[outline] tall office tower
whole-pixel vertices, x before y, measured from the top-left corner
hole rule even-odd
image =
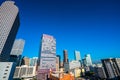
[[[65,50],[63,51],[64,57],[64,63],[68,63],[68,54],[67,50]]]
[[[75,60],[80,61],[81,60],[80,53],[80,52],[75,50],[75,54],[74,52],[75,56]]]
[[[88,55],[85,55],[85,62],[86,66],[92,66],[92,62],[90,54],[86,54]]]
[[[22,55],[23,50],[24,48],[25,40],[21,39],[16,39],[14,42],[10,55],[18,55],[16,56]]]
[[[40,52],[41,50],[40,54],[39,59],[40,57],[40,68],[38,70],[38,80],[47,80],[45,79],[47,74],[49,74],[49,70],[51,69],[53,71],[57,70],[56,69],[56,41],[54,37],[49,35],[43,34],[41,44],[41,48]]]
[[[14,42],[10,55],[10,57],[9,61],[11,62],[15,62],[17,65],[18,66],[19,66],[21,57],[24,47],[25,41],[22,39],[16,39]]]
[[[39,57],[32,57],[34,58],[30,58],[30,66],[37,66],[38,58]]]
[[[9,59],[10,53],[15,39],[19,26],[20,25],[18,12],[20,11],[18,10],[17,6],[15,6],[13,1],[5,1],[0,7],[0,62],[3,61],[8,61]]]
[[[111,58],[107,59],[103,59],[101,60],[106,74],[107,78],[111,80],[120,80],[120,58]]]

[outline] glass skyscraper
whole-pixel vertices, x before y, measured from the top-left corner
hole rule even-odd
[[[80,51],[76,51],[75,49],[75,60],[80,61],[81,59],[80,55]]]
[[[56,41],[54,37],[49,35],[43,34],[41,43],[41,47],[39,61],[40,59],[39,63],[40,61],[40,66],[38,70],[38,74],[39,73],[42,74],[40,73],[44,74],[48,74],[50,69],[54,71],[56,70]],[[40,80],[46,80],[44,79],[37,79]],[[39,77],[39,74],[38,75]]]
[[[22,39],[16,39],[14,42],[10,55],[17,55],[18,56],[22,54],[24,47],[25,41]]]
[[[14,1],[5,1],[0,7],[0,61],[8,61],[9,59],[10,54],[15,38],[20,24],[19,21],[19,17],[18,15],[19,11],[16,5],[14,5]]]
[[[85,61],[86,63],[85,62],[86,66],[92,66],[92,62],[90,54],[86,54],[88,55],[85,55]]]

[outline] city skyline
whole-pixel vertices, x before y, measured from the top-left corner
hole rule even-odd
[[[22,55],[30,57],[37,56],[38,56],[39,51],[40,37],[41,37],[43,33],[52,35],[56,38],[57,46],[57,53],[61,56],[62,61],[63,59],[63,51],[65,48],[68,52],[68,56],[70,60],[73,60],[74,50],[77,50],[81,52],[81,58],[83,58],[85,54],[91,53],[92,60],[96,60],[104,58],[113,57],[120,57],[119,52],[120,54],[119,48],[120,42],[119,33],[120,27],[119,21],[120,23],[120,18],[119,14],[120,14],[119,8],[120,10],[119,1],[113,0],[115,1],[106,1],[108,0],[102,1],[97,1],[93,0],[88,3],[84,1],[74,1],[72,4],[72,1],[56,1],[52,0],[51,2],[49,1],[37,1],[39,0],[34,1],[30,0],[28,5],[28,1],[21,1],[15,0],[16,3],[20,10],[20,16],[21,26],[16,38],[21,38],[25,40],[26,42],[25,48]],[[1,0],[0,3],[1,4],[4,0]]]

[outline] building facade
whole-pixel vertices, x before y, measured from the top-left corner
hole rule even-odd
[[[64,63],[68,63],[69,62],[68,59],[68,51],[67,50],[63,50],[63,54],[64,60],[63,61]]]
[[[75,53],[75,60],[80,61],[81,60],[80,51],[76,51],[76,49],[74,55]]]
[[[14,42],[10,55],[18,55],[16,56],[22,55],[23,49],[24,49],[25,41],[26,40],[20,39],[16,39]]]
[[[85,66],[92,66],[92,62],[90,54],[86,54],[85,57],[85,61],[84,62]]]
[[[114,79],[119,80],[120,78],[120,58],[110,58],[106,59],[103,59],[101,60],[106,74],[107,78],[113,80]]]
[[[0,62],[0,80],[13,80],[13,78],[15,70],[16,64],[15,64],[12,62]]]
[[[43,34],[41,43],[41,47],[39,59],[40,60],[39,63],[40,61],[40,66],[38,70],[38,80],[41,80],[41,77],[39,76],[44,75],[45,77],[42,79],[45,80],[46,75],[47,74],[49,74],[49,70],[52,69],[54,72],[56,69],[56,41],[54,37],[49,35]]]
[[[36,66],[30,66],[24,65],[22,66],[16,67],[14,75],[14,77],[12,78],[17,79],[21,79],[22,78],[30,80],[32,79],[33,80],[33,79],[36,75]]]
[[[15,6],[13,1],[5,1],[0,7],[0,62],[5,61],[9,61],[9,58],[12,47],[17,33],[20,23],[19,20],[19,11],[16,5]]]

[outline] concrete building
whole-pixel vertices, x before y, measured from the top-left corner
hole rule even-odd
[[[113,79],[111,80],[115,79],[117,80],[118,79],[119,80],[120,78],[120,58],[109,58],[107,59],[103,59],[101,60],[105,71],[106,75],[108,79]]]
[[[44,34],[43,33],[41,44],[39,58],[40,66],[38,70],[38,78],[36,79],[41,80],[45,80],[47,74],[49,74],[49,70],[52,69],[52,71],[56,71],[56,39],[52,36]],[[45,77],[40,77],[41,75]]]
[[[17,79],[21,79],[21,78],[25,79],[29,79],[29,80],[34,78],[36,75],[36,66],[30,66],[25,65],[17,67],[16,66],[15,74],[14,72],[14,77],[12,78]]]
[[[103,80],[107,78],[107,76],[106,75],[103,67],[95,67],[95,70],[96,76]]]
[[[5,3],[4,1],[0,7],[0,62],[5,61],[9,61],[9,58],[12,47],[17,33],[18,32],[19,24],[20,26],[19,17],[19,11],[17,6],[15,4],[14,6],[14,1],[5,1]]]
[[[0,80],[13,80],[13,77],[16,65],[12,62],[0,62]]]

